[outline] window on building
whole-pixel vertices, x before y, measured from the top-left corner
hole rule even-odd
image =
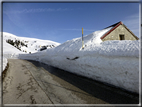
[[[119,35],[120,39],[121,40],[125,40],[125,35]]]

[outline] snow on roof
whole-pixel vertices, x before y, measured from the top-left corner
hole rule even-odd
[[[110,33],[116,28],[120,25],[124,23],[120,22],[122,21],[118,22],[105,28],[102,30],[96,31],[84,37],[84,38],[88,38],[86,39],[91,40],[92,39],[96,44],[101,43],[103,38],[105,37]]]
[[[84,53],[81,54],[86,54],[86,53],[90,55],[93,54],[99,54],[107,56],[133,56],[138,57],[139,55],[139,41],[135,41],[127,40],[122,41],[114,40],[116,41],[111,41],[101,42],[103,41],[99,38],[111,30],[114,27],[110,27],[105,29],[97,31],[96,31],[90,34],[83,37],[84,43],[84,49],[82,49],[82,38],[76,38],[72,40],[66,42],[60,45],[55,48],[54,47],[55,54],[57,53],[62,55],[65,56],[69,57],[70,56],[69,53],[71,53],[72,58],[77,56],[78,54],[78,52],[82,52],[83,51]],[[52,54],[54,54],[53,51]],[[85,50],[86,52],[84,52]]]
[[[76,38],[68,41],[56,47],[56,51],[58,52],[58,51],[62,50],[62,52],[71,51],[71,52],[75,52],[81,50],[82,50],[82,38],[80,37],[81,38]],[[112,28],[106,28],[108,29],[104,29],[102,30],[96,31],[90,34],[83,37],[84,42],[84,46],[88,46],[92,44],[95,45],[99,44],[103,41],[100,39],[100,37],[111,29]]]
[[[123,24],[121,21],[119,22],[114,24],[108,27],[107,28],[111,28],[109,27],[113,28],[108,31],[108,32],[101,36],[101,39],[105,38],[105,37],[115,29],[120,25]],[[105,29],[106,29],[106,28],[105,28]]]
[[[122,22],[120,21],[116,23],[105,28],[104,29],[111,27],[114,27],[118,24]]]
[[[111,29],[103,35],[102,34],[101,39],[105,38],[105,37],[115,29],[120,25],[122,25],[135,37],[138,41],[139,38],[132,33],[134,32],[131,32],[121,21],[119,22],[118,22],[103,29],[113,28]]]

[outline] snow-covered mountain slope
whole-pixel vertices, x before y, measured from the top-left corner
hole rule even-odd
[[[55,42],[47,40],[42,40],[34,38],[20,37],[17,36],[6,32],[3,32],[3,70],[4,70],[7,64],[7,58],[18,58],[19,54],[26,54],[38,52],[42,47],[42,46],[46,46],[48,48],[46,49],[53,48],[59,45],[60,43]],[[1,56],[1,51],[0,54]],[[1,70],[1,65],[0,68]],[[8,42],[9,40],[9,44]],[[0,59],[2,59],[1,57]]]
[[[8,43],[4,40],[3,41],[3,54],[12,54],[10,55],[15,54],[23,54],[26,53],[19,50],[15,47]]]
[[[46,49],[51,48],[58,46],[59,44],[59,43],[48,40],[42,40],[34,38],[23,37],[19,37],[15,35],[5,32],[3,32],[3,39],[4,43],[6,41],[12,44],[21,51],[27,53],[33,53],[38,52],[41,47],[42,49],[42,46],[46,46],[48,48]]]
[[[139,54],[140,42],[139,40],[133,41],[128,40],[118,41],[119,40],[112,41],[108,41],[102,42],[100,38],[101,36],[111,29],[112,28],[109,28],[94,32],[91,34],[85,36],[84,39],[84,49],[82,49],[82,38],[76,38],[72,40],[70,40],[52,49],[48,49],[48,50],[27,55],[20,55],[19,58],[24,59],[29,59],[39,61],[65,70],[70,72],[96,80],[104,82],[133,92],[139,93]]]

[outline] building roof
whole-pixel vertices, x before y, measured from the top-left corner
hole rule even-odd
[[[114,27],[122,21],[120,21],[116,23],[105,28],[103,29],[106,29],[110,27]]]
[[[104,34],[101,38],[102,40],[104,38],[114,30],[120,25],[122,25],[133,35],[136,39],[140,39],[138,37],[133,34],[133,32],[131,32],[121,21],[119,22],[118,22],[103,29],[106,29],[112,27],[109,31]]]

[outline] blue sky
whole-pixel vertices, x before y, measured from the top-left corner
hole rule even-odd
[[[8,32],[18,36],[25,37],[37,38],[46,40],[50,40],[61,43],[65,42],[65,41],[80,37],[82,36],[82,32],[81,30],[83,26],[84,30],[84,36],[89,34],[97,30],[101,30],[106,27],[115,23],[122,21],[135,35],[139,37],[139,3],[48,3],[44,2],[46,3],[3,3],[3,32]]]

